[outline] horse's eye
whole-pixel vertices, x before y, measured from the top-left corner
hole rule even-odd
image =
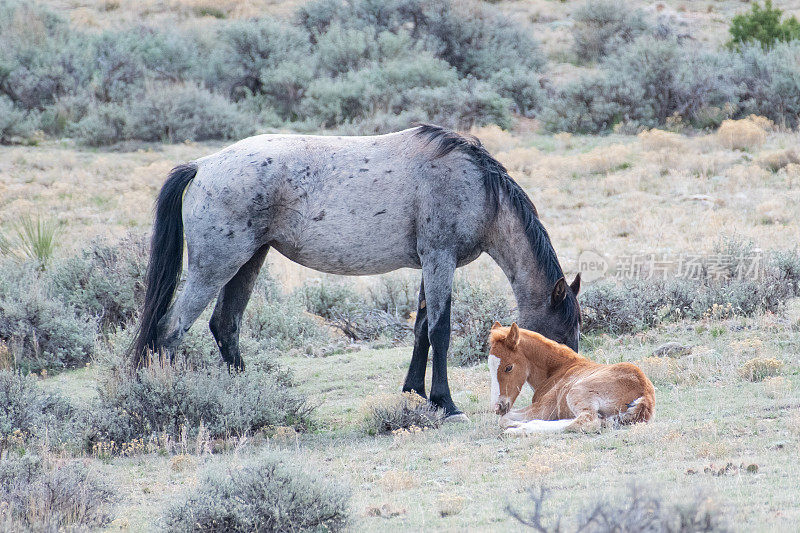
[[[505,369],[506,374],[507,373],[512,371],[513,365],[508,365]]]

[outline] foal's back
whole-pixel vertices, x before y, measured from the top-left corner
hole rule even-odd
[[[543,357],[552,363],[549,375],[535,390],[532,406],[532,417],[553,420],[573,420],[566,428],[575,429],[592,429],[604,420],[617,424],[629,424],[649,421],[653,413],[655,401],[653,385],[638,366],[627,362],[608,364],[597,363],[579,355],[567,347],[553,342],[534,332],[529,332],[529,336],[535,349],[530,352],[532,357],[540,360],[533,365],[540,364]]]

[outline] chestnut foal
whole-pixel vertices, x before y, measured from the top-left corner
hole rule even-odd
[[[500,422],[510,434],[527,434],[539,432],[574,431],[597,431],[605,424],[621,425],[649,421],[652,416],[655,402],[653,385],[638,367],[630,363],[600,364],[579,355],[567,346],[555,342],[535,332],[521,329],[514,323],[508,328],[495,321],[490,334],[490,350],[489,361],[492,403],[496,413],[502,415]],[[509,411],[526,381],[534,390],[532,404],[527,408]]]

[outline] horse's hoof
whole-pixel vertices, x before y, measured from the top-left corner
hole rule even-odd
[[[444,420],[445,423],[469,423],[470,421],[468,417],[463,413],[458,413],[446,417]]]
[[[518,426],[516,427],[511,427],[507,429],[504,430],[504,434],[512,436],[524,436],[526,433],[524,429],[524,428]]]

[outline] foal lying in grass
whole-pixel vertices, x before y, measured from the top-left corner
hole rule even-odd
[[[499,423],[511,434],[527,434],[539,432],[574,431],[596,431],[606,424],[618,425],[649,421],[652,416],[655,402],[653,385],[637,366],[630,363],[601,364],[582,357],[568,347],[550,340],[535,332],[520,329],[515,322],[508,328],[495,321],[490,336],[489,368],[492,381],[491,390],[493,408],[497,414],[503,415]],[[509,411],[526,381],[534,390],[532,404],[527,408]]]

